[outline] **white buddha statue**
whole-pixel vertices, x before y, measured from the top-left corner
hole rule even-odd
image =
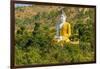
[[[56,34],[55,38],[57,41],[58,42],[62,41],[66,42],[70,42],[70,39],[69,38],[71,34],[71,27],[70,23],[66,22],[67,17],[62,9],[62,12],[60,16],[60,20],[59,18],[60,22],[59,20],[58,23],[56,25]]]

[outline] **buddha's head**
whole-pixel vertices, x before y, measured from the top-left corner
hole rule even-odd
[[[62,9],[60,18],[62,23],[65,22],[66,22],[67,17],[64,11]]]

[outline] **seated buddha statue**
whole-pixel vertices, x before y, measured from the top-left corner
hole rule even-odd
[[[70,23],[66,21],[67,17],[62,9],[62,12],[60,16],[60,17],[59,21],[60,20],[56,25],[56,34],[55,38],[57,42],[63,41],[66,42],[70,42],[69,36],[70,38],[71,34],[71,27]]]

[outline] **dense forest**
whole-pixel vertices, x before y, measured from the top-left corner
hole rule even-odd
[[[95,23],[94,19],[95,15],[95,10],[94,8],[90,8],[74,7],[63,6],[65,8],[64,10],[67,16],[67,23],[68,21],[71,25],[71,30],[72,28],[71,34],[72,32],[70,39],[72,40],[70,41],[75,41],[79,40],[79,44],[64,43],[64,47],[61,47],[59,43],[52,44],[52,41],[56,33],[55,29],[55,25],[58,20],[57,15],[58,17],[59,13],[58,9],[62,6],[58,6],[48,5],[47,6],[43,5],[34,5],[34,4],[31,6],[21,6],[15,7],[15,42],[16,40],[15,49],[16,54],[15,57],[15,64],[18,65],[36,64],[51,64],[68,63],[74,63],[87,62],[91,62],[95,60],[95,37],[94,39],[95,34],[94,29]]]

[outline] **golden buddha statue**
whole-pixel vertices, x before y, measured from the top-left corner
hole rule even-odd
[[[69,36],[70,38],[71,34],[71,27],[70,23],[66,22],[67,17],[62,9],[62,12],[60,16],[60,17],[59,21],[60,20],[56,25],[56,33],[55,40],[58,42],[63,42],[61,41],[66,42],[70,42]]]

